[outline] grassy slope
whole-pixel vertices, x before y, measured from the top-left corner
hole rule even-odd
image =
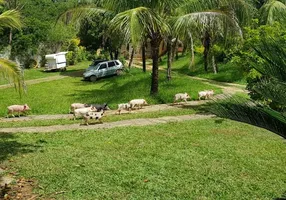
[[[131,72],[130,72],[118,77],[116,76],[102,79],[94,83],[82,81],[81,70],[77,71],[80,73],[73,74],[67,73],[67,78],[50,82],[46,82],[28,86],[28,93],[21,100],[13,88],[5,89],[0,90],[1,94],[0,99],[0,116],[6,116],[6,107],[10,105],[27,103],[32,109],[32,114],[47,114],[68,113],[70,104],[75,102],[90,103],[102,103],[107,102],[114,110],[118,103],[123,103],[135,98],[145,98],[149,104],[172,102],[174,94],[182,92],[187,92],[191,95],[193,99],[197,99],[197,95],[198,91],[208,89],[214,89],[216,93],[220,93],[222,91],[214,86],[210,86],[199,81],[190,79],[187,75],[175,74],[171,82],[167,82],[165,78],[165,73],[161,72],[160,73],[159,95],[155,97],[149,97],[150,89],[151,77],[149,72],[143,74],[140,69],[131,69]]]
[[[183,74],[187,74],[191,76],[195,76],[208,79],[224,82],[236,83],[241,84],[246,84],[246,80],[245,77],[246,75],[240,67],[241,66],[236,66],[231,63],[218,63],[219,71],[218,75],[213,73],[211,68],[209,68],[209,72],[207,74],[204,70],[202,55],[198,54],[195,55],[195,63],[194,71],[190,71],[189,66],[190,59],[188,53],[186,56],[180,57],[179,56],[179,60],[175,61],[173,65],[173,71],[179,73]],[[166,66],[166,57],[164,57],[162,62],[161,64],[162,66]]]
[[[181,199],[216,199],[220,200],[239,199],[273,199],[282,195],[286,188],[285,159],[286,150],[284,141],[279,137],[267,131],[251,126],[228,120],[209,119],[144,127],[115,128],[107,130],[69,131],[46,134],[24,134],[2,135],[0,142],[0,157],[2,162],[12,170],[18,171],[19,175],[37,180],[40,187],[35,190],[48,198],[65,199]],[[51,195],[59,191],[66,191],[58,195]]]
[[[44,68],[39,68],[25,69],[23,73],[24,75],[24,79],[27,80],[31,80],[36,79],[43,78],[60,75],[68,75],[76,71],[84,69],[90,64],[90,61],[84,61],[86,62],[82,62],[74,66],[68,66],[67,69],[69,71],[63,72],[46,72],[45,73]],[[9,83],[8,81],[4,79],[0,79],[0,85],[6,84],[10,84]]]

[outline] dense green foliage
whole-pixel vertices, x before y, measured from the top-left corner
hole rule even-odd
[[[9,42],[11,42],[11,55],[10,56],[13,60],[16,59],[25,67],[32,67],[37,65],[41,65],[42,57],[46,54],[53,53],[63,50],[60,48],[64,45],[68,45],[68,41],[76,36],[76,30],[69,26],[65,26],[62,24],[56,24],[56,20],[59,14],[63,12],[67,9],[75,6],[77,1],[61,1],[53,2],[49,0],[23,0],[19,1],[15,1],[16,8],[20,10],[23,20],[24,26],[21,31],[11,31],[11,41],[10,41],[6,30],[3,30],[3,34],[0,34],[1,39],[0,39],[2,46],[7,46]]]
[[[284,26],[277,23],[271,26],[261,26],[254,28],[247,28],[246,41],[245,49],[240,52],[241,58],[238,57],[240,63],[249,66],[249,75],[247,78],[247,88],[250,92],[250,96],[255,102],[244,102],[240,99],[235,99],[234,102],[223,102],[213,111],[218,115],[245,122],[266,128],[286,138],[286,75],[286,64],[285,60],[286,52],[286,30]]]

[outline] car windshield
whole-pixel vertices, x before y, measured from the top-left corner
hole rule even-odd
[[[91,70],[95,70],[99,67],[98,63],[96,66],[90,65],[87,69],[87,71]]]

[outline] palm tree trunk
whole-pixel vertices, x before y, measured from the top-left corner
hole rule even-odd
[[[113,60],[114,60],[113,53],[111,49],[109,49],[110,59]]]
[[[145,49],[146,51],[145,46],[146,42],[144,41],[142,45],[142,58],[143,72],[146,72],[146,52]]]
[[[217,74],[217,69],[214,55],[212,55],[212,63],[214,74]]]
[[[176,48],[178,39],[177,36],[175,40],[172,44],[172,61],[174,61],[175,54],[176,52]]]
[[[210,48],[211,43],[209,42],[211,41],[210,34],[206,31],[203,39],[204,53],[204,68],[207,73],[208,69],[208,56]]]
[[[119,55],[119,50],[117,48],[114,53],[114,56],[116,60],[118,59]]]
[[[191,47],[191,60],[189,65],[189,69],[192,71],[194,71],[195,64],[195,60],[194,47],[192,34],[189,32],[188,34],[190,39]]]
[[[172,37],[169,36],[167,39],[167,60],[168,58],[167,65],[167,80],[170,81],[171,79],[171,75],[172,59]]]
[[[151,95],[155,95],[158,94],[158,83],[159,75],[158,71],[159,61],[159,46],[161,41],[161,37],[159,36],[154,36],[151,41],[152,61],[153,61],[152,72],[151,91],[150,92]]]
[[[129,61],[128,68],[130,69],[133,62],[134,53],[135,51],[133,47],[132,50]]]
[[[9,36],[9,45],[11,45],[12,41],[12,35],[13,37],[12,33],[12,29],[10,29]]]

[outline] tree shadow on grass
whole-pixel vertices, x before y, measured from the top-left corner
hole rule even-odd
[[[85,69],[80,69],[78,70],[75,69],[71,70],[60,72],[60,75],[64,76],[73,77],[83,77],[83,73],[85,72]]]
[[[201,114],[206,115],[214,114],[210,111],[210,107],[211,107],[213,103],[208,103],[204,104],[196,105],[191,105],[185,104],[187,105],[182,105],[182,108],[186,109],[190,109],[195,110],[197,114]]]
[[[1,171],[0,175],[0,184],[1,182],[0,189],[0,199],[3,198],[4,194],[11,188],[6,186],[8,185],[7,181],[11,182],[10,181],[14,179],[14,176],[11,180],[11,178],[7,179],[6,173],[8,173],[9,169],[6,172],[5,166],[1,166],[1,165],[4,161],[9,159],[14,156],[19,155],[30,153],[31,153],[37,150],[37,149],[42,146],[31,144],[25,144],[17,141],[17,137],[13,134],[0,132],[0,167]],[[5,169],[5,171],[1,170]]]
[[[286,190],[282,195],[281,197],[275,198],[272,200],[286,200]]]
[[[123,83],[119,79],[126,77],[108,77],[94,83],[88,82],[81,82],[76,84],[82,86],[94,84],[100,84],[102,87],[83,91],[79,90],[75,90],[74,93],[69,95],[73,97],[76,101],[80,102],[89,103],[103,103],[105,102],[109,104],[111,103],[115,104],[127,102],[135,98],[147,98],[147,103],[149,99],[150,100],[157,103],[159,98],[157,97],[153,97],[149,95],[150,82],[148,77],[144,77],[136,78],[136,80],[130,81]],[[142,91],[138,97],[138,90]]]
[[[1,163],[6,160],[13,156],[20,154],[25,154],[34,152],[34,151],[42,146],[39,145],[31,144],[27,144],[21,143],[17,141],[17,136],[16,136],[13,134],[0,132],[0,163]]]
[[[231,119],[237,121],[247,123],[259,127],[266,129],[286,139],[286,118],[274,111],[270,110],[266,107],[261,107],[253,102],[252,101],[248,101],[240,97],[231,97],[231,98],[220,100],[214,103],[212,107],[210,107],[210,112],[220,117],[225,118]]]

